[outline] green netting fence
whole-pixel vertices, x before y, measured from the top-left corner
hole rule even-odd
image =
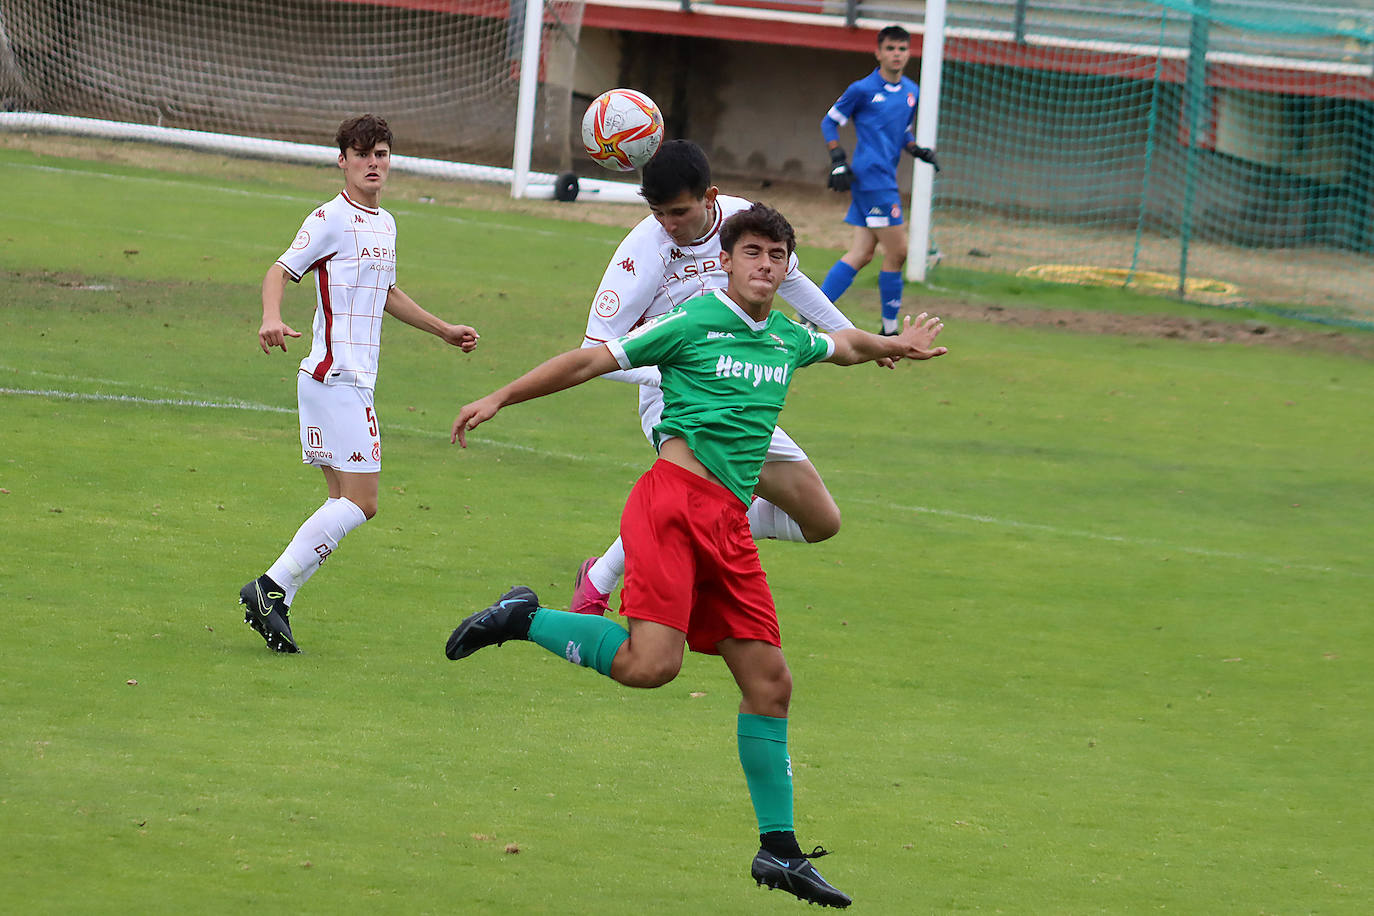
[[[1285,304],[1347,324],[1374,319],[1374,27],[1374,16],[1288,3],[1165,0],[1124,4],[1030,2],[997,5],[1017,16],[1015,40],[961,24],[960,13],[993,4],[951,3],[943,81],[939,149],[946,166],[935,182],[933,235],[946,263],[1023,270],[1045,278],[1151,288],[1205,302]]]

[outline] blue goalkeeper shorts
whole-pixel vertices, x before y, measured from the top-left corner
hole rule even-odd
[[[867,192],[854,188],[851,192],[852,202],[844,221],[848,224],[860,227],[875,228],[895,227],[903,225],[903,213],[899,189]]]

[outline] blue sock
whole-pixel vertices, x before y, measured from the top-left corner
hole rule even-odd
[[[852,283],[857,273],[855,269],[841,259],[836,261],[827,274],[821,286],[821,290],[832,303],[838,300],[847,290]]]
[[[899,271],[881,271],[878,276],[878,283],[884,324],[896,321],[901,310],[903,290],[903,273]]]

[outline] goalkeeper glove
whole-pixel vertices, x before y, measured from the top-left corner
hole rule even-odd
[[[845,192],[850,189],[852,181],[852,173],[846,161],[846,155],[843,149],[837,146],[829,150],[832,166],[828,177],[827,184],[830,189],[839,192]]]
[[[915,158],[928,163],[932,166],[935,172],[939,172],[941,169],[934,150],[911,143],[904,150]]]

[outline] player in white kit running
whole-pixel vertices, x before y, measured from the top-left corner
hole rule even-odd
[[[608,264],[590,311],[583,347],[596,347],[622,336],[642,323],[701,293],[725,288],[728,278],[721,265],[720,227],[726,218],[751,206],[746,199],[724,195],[712,184],[709,160],[698,145],[685,139],[666,141],[642,171],[641,193],[652,211],[625,237]],[[775,432],[748,515],[753,538],[816,542],[831,537],[840,529],[840,510],[804,451],[780,427]],[[624,551],[619,537],[599,556],[586,559],[576,574],[571,610],[599,615],[607,610],[609,595],[624,571]],[[804,319],[826,332],[854,326],[801,270],[793,253],[778,292]],[[647,437],[660,419],[664,405],[656,367],[609,372],[603,377],[640,385],[640,418]]]
[[[311,210],[289,249],[267,270],[262,289],[262,320],[258,341],[265,354],[275,347],[287,351],[286,338],[302,336],[282,320],[281,307],[286,281],[298,282],[309,273],[315,273],[317,297],[310,354],[300,363],[297,381],[302,462],[322,469],[329,498],[302,524],[282,554],[265,572],[240,590],[246,620],[275,652],[298,652],[287,613],[297,591],[350,532],[377,512],[381,452],[378,419],[373,407],[383,312],[469,352],[477,346],[478,334],[471,326],[451,324],[425,311],[396,285],[396,228],[393,216],[377,204],[389,173],[392,133],[384,120],[368,113],[343,122],[337,132],[338,163],[345,177],[341,194]]]

